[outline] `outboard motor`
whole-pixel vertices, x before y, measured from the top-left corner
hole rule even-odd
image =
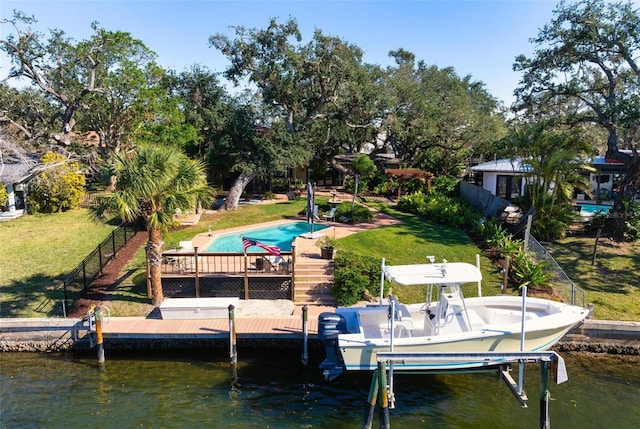
[[[325,348],[326,358],[320,365],[320,369],[322,369],[325,379],[332,380],[336,378],[344,372],[344,364],[339,351],[338,340],[339,334],[347,333],[346,321],[342,315],[336,313],[324,312],[319,315],[318,324],[318,337]]]

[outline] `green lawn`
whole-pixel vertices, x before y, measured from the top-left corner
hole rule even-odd
[[[93,223],[84,209],[60,214],[25,216],[0,225],[0,317],[45,317],[56,312],[51,309],[60,305],[61,289],[55,290],[63,278],[99,243],[105,238],[114,226]],[[587,301],[595,304],[596,318],[614,320],[640,320],[640,287],[637,282],[640,265],[640,243],[621,245],[605,240],[599,248],[599,254],[595,267],[590,265],[593,239],[570,238],[549,246],[549,249],[576,284],[587,291]],[[385,260],[388,265],[426,262],[426,255],[434,255],[439,260],[462,261],[474,264],[478,249],[464,232],[439,225],[379,205],[378,207],[401,219],[403,224],[368,230],[339,240],[339,247]],[[205,214],[197,225],[172,231],[165,238],[166,246],[171,247],[202,232],[293,217],[303,212],[306,204],[304,200],[271,204],[247,205],[236,211]],[[146,291],[144,253],[142,249],[126,269],[121,282],[108,305],[113,316],[146,315],[150,308]],[[493,295],[500,292],[501,276],[486,257],[481,256],[481,267],[483,274],[482,295]],[[394,292],[402,302],[421,302],[424,298],[424,288],[394,286]],[[469,296],[476,296],[477,286],[467,285],[464,293]]]
[[[595,237],[569,237],[556,243],[546,244],[547,249],[577,286],[585,290],[587,294],[587,302],[594,304],[594,317],[598,319],[611,320],[640,321],[640,242],[630,243],[618,243],[605,238],[599,240],[595,262],[592,266]]]
[[[459,262],[467,262],[475,265],[479,250],[468,236],[463,231],[422,220],[415,216],[385,208],[385,211],[402,220],[402,224],[372,229],[349,236],[339,240],[339,248],[353,251],[365,255],[377,258],[385,258],[385,264],[392,265],[427,263],[427,255],[434,255],[437,261],[445,260]],[[482,289],[482,295],[495,295],[500,293],[502,276],[498,273],[487,258],[481,255],[480,264],[483,276]],[[410,303],[424,302],[425,298],[426,287],[393,285],[393,292],[401,302]],[[477,296],[477,285],[464,285],[464,292],[466,296]]]
[[[73,268],[77,265],[114,229],[116,225],[97,223],[92,222],[86,210],[80,209],[57,214],[45,215],[43,214],[25,215],[10,221],[0,222],[0,317],[42,317],[55,313],[61,311],[62,281]]]

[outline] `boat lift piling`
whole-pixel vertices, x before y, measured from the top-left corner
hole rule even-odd
[[[527,286],[523,286],[521,289],[522,295],[522,307],[521,326],[520,349],[521,352],[524,352],[525,348],[525,324],[526,308]],[[524,375],[524,363],[520,361],[519,368],[519,377],[518,392],[520,396],[524,395],[523,385]]]
[[[378,393],[378,369],[375,369],[373,373],[372,380],[369,392],[367,405],[365,409],[365,415],[362,426],[362,429],[372,429],[373,420],[375,412]]]
[[[304,305],[302,308],[302,322],[303,344],[302,363],[305,368],[308,364],[309,359],[308,354],[308,305]]]
[[[480,279],[477,283],[478,298],[482,296],[482,283]],[[480,255],[478,254],[476,254],[476,266],[480,271]]]
[[[520,367],[524,368],[525,363],[537,363],[541,365],[540,376],[540,383],[539,420],[541,429],[550,429],[549,400],[550,402],[549,383],[550,376],[554,375],[556,384],[560,384],[568,380],[563,358],[555,352],[550,351],[542,352],[491,352],[449,353],[403,353],[381,352],[377,353],[378,368],[374,371],[367,409],[362,429],[370,429],[375,401],[374,391],[378,391],[378,401],[380,405],[380,428],[390,429],[388,399],[393,397],[393,386],[391,379],[387,385],[386,373],[393,362],[415,362],[419,363],[434,362],[463,362],[471,360],[492,362],[499,358],[504,362],[498,367],[498,373],[505,382],[522,406],[526,408],[528,399],[522,388],[523,370],[517,384],[509,374],[509,366],[514,363],[519,363]],[[435,373],[453,373],[462,372],[469,373],[469,367],[449,370],[439,370]],[[495,371],[496,365],[482,368],[475,369],[475,371]],[[553,366],[556,375],[550,373]],[[430,371],[420,371],[421,375]]]

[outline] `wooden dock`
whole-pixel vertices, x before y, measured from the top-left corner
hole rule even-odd
[[[142,339],[148,340],[179,339],[200,340],[225,339],[229,338],[229,318],[211,319],[198,319],[166,320],[158,318],[130,317],[113,317],[104,319],[103,328],[103,334],[107,343],[111,339],[129,340]],[[293,315],[285,316],[259,316],[235,317],[237,339],[280,339],[301,338],[303,333],[302,307],[296,307]],[[309,306],[307,316],[307,331],[310,337],[316,337],[318,328],[318,315],[324,311],[333,311],[335,307]]]

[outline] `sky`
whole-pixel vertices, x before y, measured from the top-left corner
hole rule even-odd
[[[223,72],[229,63],[223,55],[209,45],[209,36],[221,33],[233,38],[235,33],[229,26],[264,29],[273,16],[281,23],[292,17],[297,21],[305,43],[310,41],[316,28],[327,35],[336,36],[360,47],[364,52],[363,62],[385,66],[394,65],[388,51],[402,48],[415,54],[416,59],[440,68],[453,67],[460,77],[471,76],[473,81],[482,81],[489,93],[509,106],[514,101],[513,92],[522,76],[511,69],[519,54],[531,55],[535,47],[529,42],[553,16],[553,11],[558,2],[554,0],[444,0],[326,0],[322,1],[302,0],[273,1],[177,0],[1,0],[0,5],[0,18],[11,18],[15,9],[34,16],[38,21],[33,28],[47,35],[50,29],[60,29],[77,41],[91,37],[91,23],[96,21],[106,30],[127,32],[158,54],[157,62],[163,67],[181,72],[197,62],[215,72]],[[0,52],[0,80],[8,74],[8,63],[5,54]],[[9,27],[2,25],[0,29],[3,39]]]

